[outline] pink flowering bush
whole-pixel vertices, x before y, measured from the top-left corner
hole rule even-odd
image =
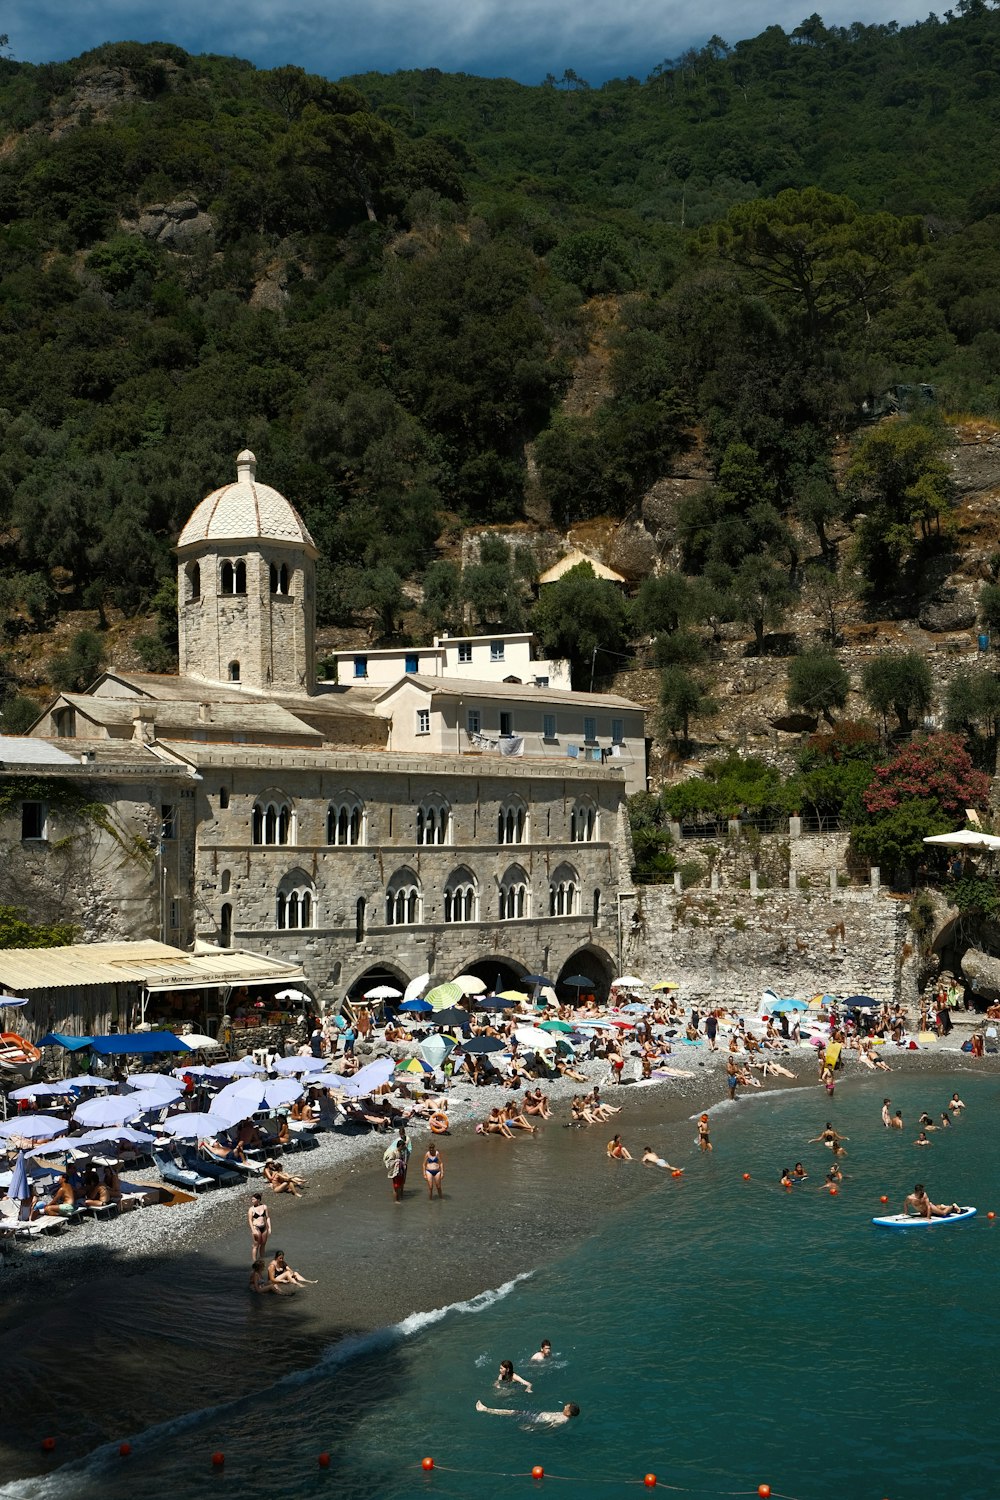
[[[936,734],[919,739],[903,747],[885,764],[875,767],[872,780],[861,796],[866,812],[875,817],[893,812],[903,803],[915,799],[935,802],[940,810],[962,824],[966,807],[985,807],[988,801],[990,781],[985,773],[977,771],[961,739],[955,734]]]

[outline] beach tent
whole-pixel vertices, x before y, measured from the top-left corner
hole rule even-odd
[[[95,1052],[101,1055],[128,1054],[133,1055],[147,1055],[162,1052],[185,1052],[189,1050],[178,1036],[168,1031],[125,1033],[93,1037],[88,1042]]]
[[[56,1032],[48,1032],[36,1043],[40,1047],[52,1045],[60,1046],[70,1051],[77,1051],[91,1046],[94,1039],[89,1036],[71,1036]]]

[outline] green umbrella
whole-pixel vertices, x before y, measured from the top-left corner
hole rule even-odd
[[[548,1020],[540,1023],[540,1029],[549,1032],[556,1032],[571,1033],[574,1029],[573,1025],[561,1020]]]
[[[465,996],[462,988],[454,982],[446,982],[432,989],[424,997],[427,1003],[431,1005],[435,1012],[457,1004]]]

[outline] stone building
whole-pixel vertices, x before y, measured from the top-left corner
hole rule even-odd
[[[239,454],[236,479],[198,504],[177,542],[180,675],[108,672],[85,694],[62,694],[31,730],[66,759],[44,770],[9,759],[1,772],[0,831],[20,859],[56,872],[59,843],[45,834],[26,840],[17,778],[37,803],[52,802],[39,827],[56,829],[63,781],[82,784],[136,855],[127,872],[135,894],[119,902],[124,877],[112,862],[89,885],[67,874],[55,906],[91,939],[155,937],[170,944],[247,949],[301,964],[315,995],[330,1004],[384,981],[402,986],[424,970],[441,980],[465,969],[502,986],[529,972],[587,975],[601,994],[620,965],[619,895],[629,884],[630,848],[625,807],[626,793],[646,785],[643,711],[627,699],[566,692],[539,683],[426,678],[403,667],[397,683],[315,683],[315,547],[301,518],[284,497],[256,480],[253,454]]]

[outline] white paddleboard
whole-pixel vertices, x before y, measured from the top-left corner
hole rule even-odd
[[[959,1213],[942,1216],[933,1216],[929,1218],[901,1213],[873,1218],[872,1223],[876,1225],[895,1229],[926,1228],[953,1224],[974,1217],[977,1212],[976,1207],[962,1207]]]

